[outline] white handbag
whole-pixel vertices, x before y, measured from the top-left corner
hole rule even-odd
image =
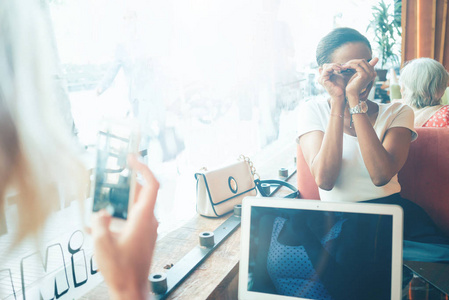
[[[231,165],[215,170],[202,173],[196,173],[195,177],[197,181],[197,212],[203,216],[212,217],[220,217],[230,212],[234,209],[234,205],[241,204],[244,197],[249,196],[255,196],[257,193],[254,178],[255,170],[251,162],[248,158],[241,156],[242,161],[237,162]]]

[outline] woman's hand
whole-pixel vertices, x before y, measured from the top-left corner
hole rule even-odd
[[[368,62],[364,59],[359,59],[348,61],[345,65],[341,66],[347,70],[354,70],[355,74],[350,79],[346,86],[346,94],[348,97],[351,96],[358,99],[358,96],[367,88],[369,84],[373,82],[377,74],[374,69],[374,67],[377,63],[379,59],[378,58],[374,58]]]
[[[340,73],[346,69],[339,64],[333,63],[330,64],[324,64],[320,71],[320,75],[318,80],[321,85],[326,89],[329,94],[331,98],[331,104],[339,104],[344,108],[345,102],[345,90],[346,82],[344,78]]]
[[[134,156],[129,159],[130,167],[142,174],[145,182],[143,187],[136,189],[136,196],[132,205],[126,222],[122,232],[118,233],[112,233],[109,228],[111,217],[108,213],[104,211],[94,214],[92,224],[92,234],[94,239],[95,257],[99,268],[109,288],[112,299],[148,299],[150,290],[148,276],[157,234],[158,223],[154,215],[154,208],[159,187],[159,183],[147,166],[141,163]]]

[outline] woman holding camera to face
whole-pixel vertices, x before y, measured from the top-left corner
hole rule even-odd
[[[370,44],[366,38],[354,29],[338,27],[323,38],[317,48],[317,60],[320,74],[319,81],[328,92],[329,98],[325,100],[314,99],[304,103],[300,109],[299,117],[298,138],[304,157],[319,188],[321,201],[378,203],[400,205],[404,211],[404,260],[449,261],[449,239],[441,233],[430,218],[419,206],[401,197],[397,174],[405,163],[411,142],[417,136],[413,125],[414,116],[411,108],[403,104],[379,104],[367,99],[376,77],[374,68],[379,59],[373,58]],[[391,227],[387,219],[377,219],[369,221],[367,217],[340,216],[331,221],[324,216],[307,217],[300,214],[281,216],[267,214],[261,217],[258,224],[260,234],[256,252],[253,290],[317,299],[390,299],[389,281],[381,281],[385,276],[377,276],[391,263],[380,249],[392,241],[387,234],[379,234],[381,227],[388,233]],[[360,290],[350,291],[341,288],[346,280],[354,283]],[[349,275],[347,267],[351,264],[364,269]],[[404,271],[404,287],[412,277],[411,271]],[[371,244],[376,244],[374,254],[362,249]],[[323,261],[332,267],[322,269]],[[308,267],[296,268],[298,262]],[[359,228],[363,235],[357,234]]]
[[[399,196],[401,188],[397,178],[397,174],[406,161],[410,144],[418,136],[414,130],[414,116],[411,108],[400,103],[386,104],[375,103],[367,98],[373,85],[376,74],[374,68],[378,61],[372,54],[370,43],[363,35],[351,28],[337,28],[323,38],[317,48],[317,62],[320,68],[319,81],[329,94],[329,99],[325,101],[313,100],[305,103],[300,112],[299,121],[299,136],[298,141],[304,154],[305,159],[319,188],[320,197],[323,201],[383,203],[400,205],[404,211],[404,239],[424,243],[449,244],[449,240],[434,224],[428,215],[417,205]]]
[[[13,189],[17,192],[15,204],[17,208],[14,242],[10,251],[28,236],[33,236],[39,242],[39,234],[49,215],[58,207],[61,196],[84,201],[88,176],[76,150],[80,148],[74,142],[69,129],[61,118],[60,106],[55,91],[54,75],[57,68],[48,25],[43,10],[44,2],[37,0],[2,0],[0,4],[0,180],[0,205],[5,206],[5,196],[8,190]],[[92,233],[94,240],[95,255],[99,269],[109,287],[111,299],[148,299],[150,290],[148,278],[152,256],[157,234],[157,223],[153,211],[159,185],[152,172],[134,157],[130,159],[130,166],[141,174],[145,183],[139,188],[125,226],[119,234],[113,233],[108,229],[112,217],[103,211],[95,214],[92,225]]]

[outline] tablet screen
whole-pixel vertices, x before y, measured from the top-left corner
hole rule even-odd
[[[392,253],[392,241],[393,219],[392,215],[302,209],[262,207],[252,206],[251,211],[248,268],[248,290],[266,294],[290,296],[305,299],[374,299],[378,300],[391,299]]]

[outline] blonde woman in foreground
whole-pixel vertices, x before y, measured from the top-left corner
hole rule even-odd
[[[5,206],[5,193],[12,188],[19,194],[17,204],[18,210],[17,231],[12,249],[26,237],[31,235],[37,236],[50,213],[59,203],[60,194],[54,191],[65,191],[64,197],[76,198],[82,202],[86,190],[87,174],[76,153],[77,146],[70,135],[70,131],[61,118],[62,113],[55,92],[54,75],[57,69],[55,55],[49,33],[50,29],[43,13],[43,2],[38,0],[1,0],[0,5],[0,180],[0,205]],[[125,229],[119,234],[112,234],[109,229],[110,216],[103,211],[94,215],[92,230],[94,241],[95,255],[99,269],[109,287],[111,299],[147,299],[150,291],[148,276],[157,233],[157,222],[153,213],[159,184],[149,169],[134,157],[130,161],[131,166],[144,177],[145,185],[139,189]]]

